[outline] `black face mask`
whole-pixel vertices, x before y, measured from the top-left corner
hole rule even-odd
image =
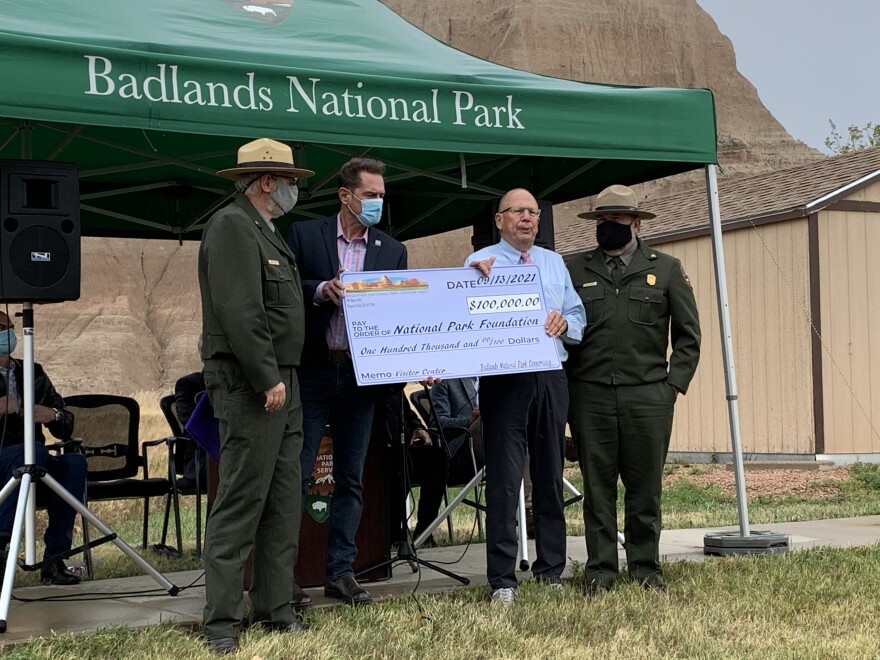
[[[632,238],[632,230],[630,224],[622,224],[609,220],[598,225],[596,231],[596,238],[599,245],[603,250],[612,251],[619,249],[627,245]]]

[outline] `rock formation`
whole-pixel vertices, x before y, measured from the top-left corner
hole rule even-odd
[[[453,47],[490,61],[539,74],[591,82],[642,86],[708,88],[714,92],[718,122],[720,175],[755,174],[791,166],[821,157],[819,152],[791,137],[760,101],[755,87],[737,71],[733,44],[719,30],[713,19],[693,0],[533,0],[529,2],[482,0],[382,0],[384,4],[419,28]],[[411,263],[426,265],[439,253],[450,253],[449,263],[459,264],[470,250],[470,231],[460,231],[410,242]],[[646,184],[638,189],[643,198],[660,196],[704,183],[701,171]],[[554,206],[555,227],[564,228],[577,221],[576,213],[589,207],[589,201]]]

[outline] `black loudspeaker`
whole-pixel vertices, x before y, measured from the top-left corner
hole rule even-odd
[[[0,303],[44,303],[77,300],[80,296],[81,263],[79,190],[77,169],[73,164],[30,160],[0,160]]]
[[[475,251],[500,241],[500,233],[494,219],[499,207],[499,198],[487,203],[486,219],[473,224],[472,245]],[[555,247],[553,219],[553,207],[551,202],[546,200],[539,200],[538,205],[541,210],[540,221],[534,245],[553,251]]]

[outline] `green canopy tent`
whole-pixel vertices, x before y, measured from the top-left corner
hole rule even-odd
[[[230,198],[229,184],[213,176],[215,171],[230,166],[242,141],[268,136],[294,145],[297,164],[317,171],[303,186],[292,220],[331,214],[337,209],[334,171],[351,155],[368,153],[387,163],[389,230],[401,239],[425,236],[486,220],[486,202],[514,186],[528,187],[538,198],[557,203],[587,196],[614,182],[630,184],[706,167],[729,403],[742,533],[748,535],[720,224],[714,164],[717,160],[714,102],[709,90],[641,88],[582,83],[526,73],[487,62],[452,49],[413,27],[376,0],[150,0],[141,3],[112,0],[0,0],[0,158],[72,161],[79,169],[82,233],[87,236],[198,238],[207,218]]]
[[[480,60],[451,48],[420,31],[375,0],[154,0],[122,3],[117,0],[0,0],[0,157],[71,161],[79,167],[83,235],[198,238],[206,217],[226,201],[230,187],[212,173],[234,163],[237,148],[246,138],[271,137],[294,145],[297,163],[318,172],[304,186],[292,219],[328,215],[337,209],[334,170],[352,154],[368,153],[388,163],[389,229],[402,240],[470,225],[486,213],[486,201],[517,185],[529,187],[538,197],[556,203],[590,195],[611,183],[635,183],[699,167],[717,160],[714,103],[709,90],[637,88],[582,83],[529,74]]]

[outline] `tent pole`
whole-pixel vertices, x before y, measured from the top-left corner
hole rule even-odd
[[[706,164],[706,171],[714,265],[720,325],[728,410],[737,498],[737,503],[741,536],[746,537],[750,535],[740,433],[737,390],[735,374],[724,256],[716,168],[715,164]]]
[[[740,526],[740,533],[724,532],[709,532],[704,535],[704,554],[722,556],[729,555],[767,553],[775,554],[788,552],[790,548],[790,538],[787,534],[768,531],[751,531],[749,525],[740,432],[737,395],[728,300],[716,166],[712,164],[706,164],[706,174],[716,286],[720,324],[730,430]]]
[[[26,160],[32,159],[32,129],[30,121],[23,121],[20,127],[21,143],[21,159]]]

